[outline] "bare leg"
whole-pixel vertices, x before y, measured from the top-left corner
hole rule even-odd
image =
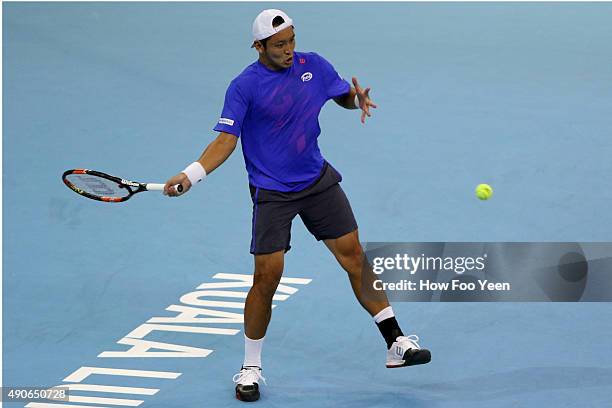
[[[375,278],[370,265],[368,263],[359,241],[358,230],[354,231],[336,239],[324,240],[326,245],[330,250],[343,268],[348,274],[353,291],[357,299],[364,309],[374,316],[389,305],[386,295],[383,291],[378,291],[370,290],[366,295],[362,289],[362,285],[371,283]]]
[[[284,251],[279,251],[269,254],[259,255],[255,255],[255,270],[252,288],[249,291],[246,301],[244,315],[244,319],[245,333],[247,337],[254,340],[264,338],[271,316],[272,299],[282,276],[284,264]]]

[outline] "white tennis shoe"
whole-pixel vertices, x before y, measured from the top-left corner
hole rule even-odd
[[[425,364],[431,361],[431,354],[429,350],[421,348],[418,344],[419,338],[415,335],[411,335],[409,336],[399,336],[387,352],[386,363],[386,368],[395,368],[414,365]]]
[[[233,378],[233,382],[236,383],[236,398],[242,401],[251,402],[256,401],[260,398],[259,385],[260,379],[265,385],[265,379],[262,375],[262,370],[260,367],[252,366],[243,366],[239,372]]]

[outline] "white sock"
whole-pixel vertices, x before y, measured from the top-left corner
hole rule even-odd
[[[244,334],[245,342],[245,354],[243,366],[253,366],[262,367],[261,358],[261,353],[265,336],[257,340],[253,340],[249,338]]]
[[[374,320],[377,324],[387,319],[395,316],[393,310],[391,306],[389,306],[382,310],[374,316],[373,317]]]

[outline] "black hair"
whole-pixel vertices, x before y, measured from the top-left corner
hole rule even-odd
[[[284,23],[286,21],[280,16],[276,16],[272,21],[272,25],[273,27],[277,27]],[[266,38],[261,40],[259,40],[265,50],[266,48],[267,42],[270,37]]]

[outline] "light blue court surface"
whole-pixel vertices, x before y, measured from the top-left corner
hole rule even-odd
[[[181,373],[176,379],[93,374],[81,383],[158,389],[154,395],[74,391],[81,396],[143,400],[141,406],[170,408],[242,406],[233,397],[232,375],[241,367],[243,348],[242,332],[230,335],[153,331],[140,339],[214,351],[206,358],[101,358],[104,351],[127,351],[131,346],[116,343],[152,318],[177,315],[165,310],[204,283],[221,282],[215,274],[252,274],[250,243],[251,204],[241,151],[185,197],[172,200],[155,193],[142,194],[123,204],[101,204],[78,196],[61,184],[60,175],[68,168],[86,167],[141,181],[163,182],[197,158],[213,134],[228,82],[257,57],[249,47],[251,21],[262,8],[281,7],[295,20],[298,51],[316,51],[330,60],[344,77],[357,76],[379,107],[364,127],[356,114],[329,103],[321,115],[320,144],[325,157],[341,171],[364,241],[610,241],[612,189],[612,4],[283,3],[3,3],[3,220],[3,376],[5,386],[56,386],[82,366]],[[406,334],[416,333],[434,355],[431,365],[397,370],[384,369],[384,345],[370,317],[357,306],[345,276],[322,244],[316,242],[296,219],[284,276],[313,280],[308,284],[287,284],[299,290],[278,303],[266,340],[263,366],[268,383],[259,406],[282,407],[597,407],[612,406],[612,306],[604,303],[397,303],[393,305]],[[474,186],[484,182],[495,187],[494,199],[482,203],[473,196]],[[241,324],[183,324],[241,330]],[[119,406],[80,402],[89,406]]]

